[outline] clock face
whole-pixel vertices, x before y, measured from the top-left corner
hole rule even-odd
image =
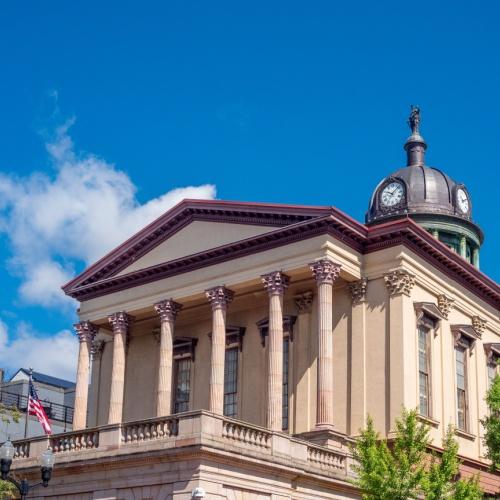
[[[463,189],[458,189],[457,192],[457,203],[459,208],[461,212],[465,214],[469,211],[469,200],[467,195]]]
[[[386,186],[383,190],[381,194],[381,202],[383,206],[390,207],[394,206],[401,202],[403,198],[404,194],[404,190],[402,184],[398,182],[392,182]]]

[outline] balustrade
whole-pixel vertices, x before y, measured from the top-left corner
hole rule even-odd
[[[49,438],[49,446],[52,450],[55,453],[84,450],[97,448],[99,445],[99,431],[96,429],[87,429],[80,431],[55,435],[54,435]]]
[[[155,440],[175,436],[178,434],[178,418],[162,417],[160,418],[143,421],[134,422],[122,424],[121,431],[121,442],[127,444]]]
[[[48,447],[55,453],[60,454],[59,462],[64,463],[72,455],[82,451],[95,449],[105,455],[108,453],[115,454],[118,447],[122,449],[121,454],[126,454],[129,447],[136,453],[141,451],[141,444],[147,444],[143,451],[164,449],[166,441],[182,448],[188,440],[192,445],[209,446],[218,442],[217,449],[228,445],[227,450],[236,449],[239,456],[244,457],[248,452],[250,457],[275,455],[278,460],[292,461],[296,467],[303,469],[312,468],[319,473],[346,476],[350,455],[345,451],[329,449],[288,435],[205,411],[200,410],[178,415],[148,419],[53,435],[45,438],[41,437],[19,440],[13,443],[15,449],[14,460],[22,468],[23,459],[36,459]]]
[[[346,471],[346,455],[344,454],[316,446],[308,445],[307,456],[308,454],[308,461],[315,465],[326,468],[333,469],[337,471]]]
[[[20,440],[16,441],[13,443],[15,452],[14,453],[14,457],[12,458],[25,458],[29,457],[30,444],[30,440],[28,439],[23,439],[25,440]]]
[[[270,448],[270,441],[272,433],[243,423],[226,420],[224,420],[223,424],[222,437],[228,439],[263,448]]]

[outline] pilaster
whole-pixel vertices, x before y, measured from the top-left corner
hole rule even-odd
[[[351,390],[350,399],[350,420],[348,429],[351,434],[357,434],[360,429],[364,428],[367,412],[366,397],[366,301],[367,279],[363,278],[348,285],[352,300],[351,317],[351,352],[350,375],[350,386]]]
[[[412,386],[410,381],[415,379],[417,373],[416,364],[417,360],[415,339],[416,331],[414,313],[410,298],[411,292],[415,283],[415,276],[411,273],[404,269],[396,269],[384,275],[384,279],[389,296],[389,358],[387,366],[389,370],[388,385],[385,392],[388,396],[387,405],[386,428],[388,433],[394,430],[395,421],[400,415],[403,406],[410,408],[416,406],[416,395],[412,389],[405,390],[405,384]]]
[[[295,388],[294,395],[294,423],[293,432],[296,433],[308,431],[311,428],[314,417],[311,413],[312,406],[310,384],[311,370],[310,346],[311,338],[311,318],[314,295],[312,291],[307,291],[293,297],[297,310],[298,315],[295,326],[295,332],[293,346],[293,383]]]

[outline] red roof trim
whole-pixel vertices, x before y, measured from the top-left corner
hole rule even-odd
[[[299,205],[287,205],[201,200],[183,200],[178,204],[89,267],[81,274],[63,286],[63,290],[67,293],[73,288],[110,277],[116,274],[159,244],[167,239],[194,220],[201,220],[231,223],[252,224],[266,226],[284,226],[330,213],[331,207],[310,207]],[[351,220],[358,225],[363,225]]]
[[[495,307],[500,307],[500,286],[452,251],[409,218],[367,228],[334,207],[308,207],[287,205],[257,204],[192,200],[185,200],[141,231],[64,287],[65,293],[80,300],[86,300],[134,286],[136,286],[284,245],[321,234],[330,234],[360,253],[369,253],[400,244],[404,245],[431,264]],[[113,275],[193,220],[205,220],[244,223],[256,223],[283,226],[269,232],[120,276]]]

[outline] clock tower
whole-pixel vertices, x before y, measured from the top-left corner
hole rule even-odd
[[[420,133],[421,116],[419,107],[413,106],[408,121],[411,133],[404,146],[407,154],[407,166],[394,172],[382,180],[374,190],[366,216],[366,225],[374,225],[407,217],[411,218],[470,263],[479,268],[479,250],[484,238],[482,230],[472,219],[472,202],[466,186],[453,180],[441,170],[425,165],[425,152],[428,146]]]

